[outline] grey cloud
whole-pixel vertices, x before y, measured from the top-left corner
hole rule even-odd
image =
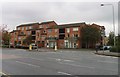
[[[62,23],[77,22],[81,22],[86,21],[84,22],[93,23],[91,22],[97,23],[100,25],[106,25],[107,31],[107,34],[109,30],[113,30],[108,28],[107,27],[109,27],[105,24],[104,23],[111,24],[112,24],[112,16],[111,8],[109,7],[100,7],[100,2],[25,2],[17,3],[11,2],[13,3],[4,3],[2,9],[3,9],[2,12],[3,13],[2,15],[3,23],[6,24],[11,25],[10,29],[18,25],[19,24],[30,22],[40,22],[50,20],[55,20],[58,24]],[[103,24],[99,24],[99,21],[101,23],[103,23]]]

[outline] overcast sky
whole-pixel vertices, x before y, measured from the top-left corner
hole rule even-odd
[[[64,24],[76,22],[87,22],[85,23],[90,24],[94,23],[103,26],[105,26],[106,30],[106,35],[108,35],[110,31],[113,31],[113,18],[112,14],[113,14],[111,6],[107,6],[101,7],[100,4],[103,3],[108,4],[113,4],[115,9],[114,14],[115,12],[115,18],[116,34],[118,33],[118,14],[118,3],[116,2],[82,2],[66,2],[63,1],[59,2],[3,2],[2,5],[2,24],[6,24],[10,30],[10,31],[16,28],[16,26],[20,25],[21,24],[35,22],[42,22],[46,21],[53,20],[58,24]]]

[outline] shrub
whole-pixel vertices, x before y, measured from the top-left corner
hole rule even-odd
[[[110,52],[116,52],[120,53],[120,46],[118,46],[110,48]]]
[[[9,48],[9,45],[2,45],[3,48]]]

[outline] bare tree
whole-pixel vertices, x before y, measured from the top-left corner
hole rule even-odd
[[[1,25],[0,26],[0,44],[7,45],[9,45],[10,39],[10,35],[9,30],[7,25],[3,24]]]

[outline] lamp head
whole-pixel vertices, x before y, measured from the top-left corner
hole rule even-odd
[[[104,4],[101,4],[101,6],[104,6]]]

